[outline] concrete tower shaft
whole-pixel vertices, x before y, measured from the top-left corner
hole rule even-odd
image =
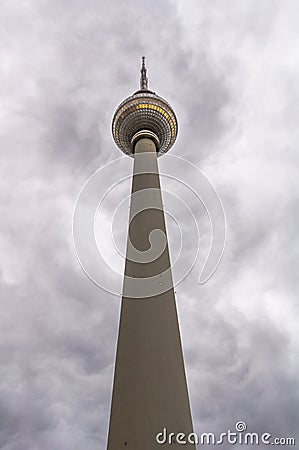
[[[169,432],[190,434],[193,430],[179,329],[173,286],[167,291],[152,297],[132,299],[126,296],[126,288],[124,284],[115,371],[108,444],[108,450],[118,450],[123,448],[133,450],[146,450],[161,449],[161,445],[157,443],[155,437],[165,427]],[[131,219],[128,237],[139,250],[146,250],[149,246],[148,236],[151,230],[158,229],[166,235],[166,230],[161,195],[155,143],[145,138],[138,141],[135,147],[134,162],[134,171],[131,195],[139,191],[144,192],[149,189],[154,189],[155,198],[148,209],[145,203],[143,211]],[[167,244],[162,254],[156,259],[148,263],[138,263],[130,260],[130,252],[127,252],[125,274],[142,280],[160,273],[163,284],[163,273],[171,266]],[[150,169],[150,173],[143,173],[140,166],[146,164]],[[195,449],[194,445],[188,444],[184,448]],[[174,444],[166,444],[162,446],[169,448]],[[131,203],[131,210],[135,207]]]

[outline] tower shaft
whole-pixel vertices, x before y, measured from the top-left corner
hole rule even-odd
[[[183,433],[187,435],[193,431],[181,343],[173,285],[165,292],[146,298],[129,298],[126,277],[131,277],[130,288],[141,281],[145,278],[159,276],[161,288],[166,281],[163,274],[168,269],[171,274],[167,238],[164,250],[159,257],[149,262],[131,261],[134,252],[129,244],[129,237],[134,247],[143,252],[150,248],[149,235],[152,230],[159,230],[167,236],[161,194],[155,142],[144,137],[135,144],[131,205],[125,277],[120,319],[111,411],[108,441],[108,450],[149,450],[173,447],[166,442],[162,447],[156,441],[156,435],[166,428],[167,432]],[[144,210],[134,217],[134,213],[140,200]],[[184,447],[190,449],[196,447],[188,442]]]

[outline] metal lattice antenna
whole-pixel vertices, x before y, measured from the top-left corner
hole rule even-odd
[[[146,75],[147,70],[145,66],[145,58],[143,55],[142,60],[141,74],[140,81],[140,89],[143,90],[147,90],[148,88],[148,79]]]

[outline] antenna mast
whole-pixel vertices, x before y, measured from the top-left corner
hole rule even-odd
[[[142,60],[141,74],[140,81],[140,89],[143,90],[147,90],[148,88],[148,79],[146,75],[147,71],[146,67],[145,66],[145,58],[143,55]]]

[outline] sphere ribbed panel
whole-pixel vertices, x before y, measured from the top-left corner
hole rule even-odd
[[[138,91],[138,92],[124,100],[117,109],[113,118],[112,125],[112,133],[117,146],[126,154],[133,156],[133,149],[131,143],[132,137],[139,131],[146,130],[150,130],[158,136],[160,142],[160,146],[157,150],[158,156],[168,151],[175,141],[178,129],[177,119],[170,105],[164,99],[149,91]]]

